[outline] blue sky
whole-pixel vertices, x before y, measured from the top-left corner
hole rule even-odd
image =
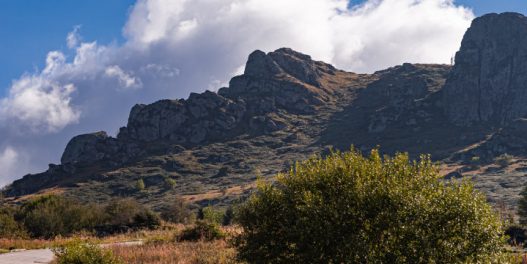
[[[19,77],[23,72],[32,72],[43,67],[45,57],[48,51],[58,49],[67,52],[65,40],[65,36],[76,25],[83,25],[80,31],[84,40],[89,41],[97,40],[98,44],[106,44],[113,41],[122,42],[122,29],[130,9],[136,0],[92,0],[88,1],[72,0],[2,0],[0,4],[0,35],[3,39],[0,43],[0,96],[6,92],[12,80]],[[527,13],[527,3],[523,0],[457,0],[456,3],[471,7],[478,16],[485,13],[511,11]],[[354,1],[359,3],[364,1]]]
[[[37,67],[42,69],[46,54],[51,50],[67,50],[65,39],[67,33],[71,31],[75,25],[82,25],[81,32],[84,39],[88,41],[96,40],[103,44],[115,41],[122,41],[121,31],[129,11],[135,0],[92,0],[88,1],[74,0],[1,0],[0,5],[0,35],[2,39],[0,43],[0,95],[8,88],[12,79],[17,78],[24,72],[32,72]]]

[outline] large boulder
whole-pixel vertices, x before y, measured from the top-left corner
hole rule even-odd
[[[61,164],[90,164],[110,157],[117,153],[119,149],[118,144],[115,139],[110,138],[104,131],[76,136],[69,141],[61,158]]]
[[[454,68],[444,88],[444,99],[445,113],[452,122],[461,126],[468,126],[480,123],[484,123],[494,126],[501,126],[519,117],[524,117],[527,113],[527,18],[521,14],[513,13],[503,13],[501,14],[489,14],[475,19],[463,38],[460,50],[456,55]]]

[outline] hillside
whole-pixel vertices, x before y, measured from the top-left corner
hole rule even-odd
[[[127,125],[121,128],[116,138],[110,137],[104,132],[76,136],[68,143],[59,165],[50,165],[46,172],[25,176],[5,189],[4,194],[15,202],[39,193],[58,192],[85,201],[103,201],[115,196],[128,196],[155,207],[162,206],[179,194],[189,201],[201,204],[226,204],[250,192],[258,175],[269,177],[287,169],[294,162],[319,153],[324,154],[333,149],[348,149],[352,145],[365,152],[379,145],[382,152],[404,151],[415,157],[420,153],[430,153],[434,159],[442,163],[442,171],[449,177],[471,176],[492,202],[514,207],[521,189],[526,182],[527,160],[527,123],[527,35],[527,18],[516,13],[487,14],[475,20],[465,36],[453,65],[404,64],[370,74],[359,74],[342,71],[326,63],[312,60],[310,56],[285,48],[268,53],[256,51],[249,55],[244,74],[231,79],[229,86],[214,92],[194,93],[184,100],[162,100],[149,105],[136,105],[131,110]],[[146,188],[140,191],[135,184],[142,179]]]

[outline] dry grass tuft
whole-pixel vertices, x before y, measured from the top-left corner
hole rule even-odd
[[[122,259],[125,263],[136,264],[198,264],[219,264],[236,263],[236,252],[234,248],[231,248],[227,242],[223,240],[212,242],[192,242],[170,243],[153,243],[137,246],[119,246],[111,247],[114,254]]]

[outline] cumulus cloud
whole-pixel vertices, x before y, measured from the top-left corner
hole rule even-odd
[[[0,100],[0,134],[5,135],[0,141],[0,147],[8,145],[17,150],[18,155],[27,156],[33,166],[27,168],[28,172],[45,168],[47,162],[57,161],[68,140],[74,135],[103,129],[112,133],[125,124],[129,109],[136,103],[149,103],[159,99],[187,97],[190,92],[198,92],[208,89],[214,90],[227,84],[232,75],[241,73],[248,54],[256,49],[270,51],[282,47],[289,47],[311,55],[316,59],[332,63],[338,68],[358,72],[371,72],[405,62],[447,63],[460,45],[461,38],[474,16],[469,9],[457,5],[451,0],[370,0],[351,9],[347,0],[285,0],[279,1],[252,0],[137,0],[123,29],[125,41],[122,45],[84,42],[79,33],[80,27],[75,27],[66,37],[67,46],[75,52],[70,59],[60,51],[50,51],[46,59],[46,66],[40,71],[25,74],[13,82],[8,96]],[[31,133],[19,133],[27,130]]]
[[[71,98],[71,94],[75,91],[75,87],[71,84],[61,85],[43,77],[39,76],[25,76],[13,84],[8,97],[0,100],[0,116],[4,122],[12,122],[12,125],[19,125],[24,128],[28,128],[35,132],[45,131],[46,132],[55,132],[63,128],[67,125],[78,121],[79,117],[79,112],[73,109],[70,104]]]
[[[112,65],[112,66],[107,67],[105,71],[105,75],[109,77],[115,77],[123,88],[138,88],[142,86],[141,80],[135,77],[134,77],[130,74],[124,72],[120,67],[116,65]]]

